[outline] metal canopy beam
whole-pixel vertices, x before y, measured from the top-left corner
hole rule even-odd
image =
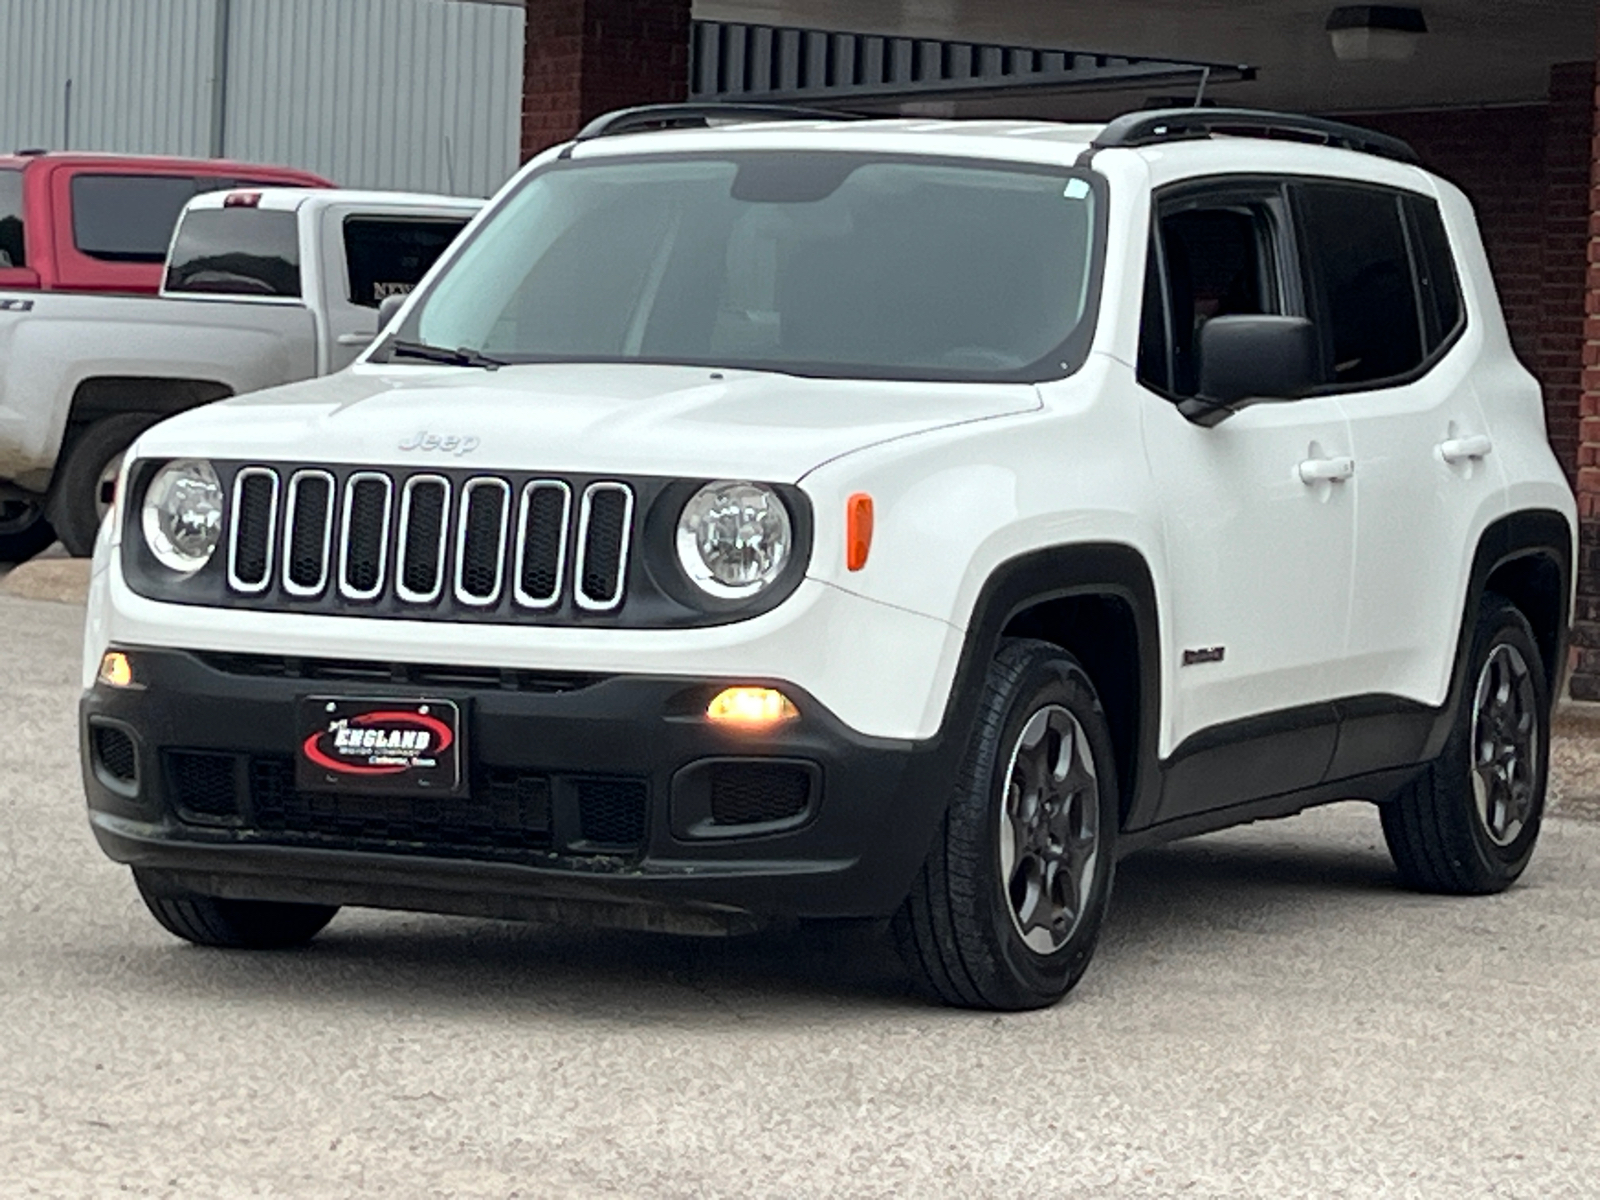
[[[1256,69],[1250,66],[1125,57],[993,44],[862,34],[801,28],[696,20],[692,29],[690,93],[692,100],[826,103],[893,98],[960,98],[1030,91],[1078,91],[1182,82],[1198,87],[1204,78],[1215,82],[1254,79]]]

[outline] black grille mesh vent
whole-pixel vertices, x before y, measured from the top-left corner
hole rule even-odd
[[[332,493],[331,483],[322,476],[304,476],[296,484],[291,534],[289,540],[287,577],[290,582],[301,589],[318,588],[325,578],[327,533]]]
[[[345,582],[350,590],[360,593],[369,593],[378,588],[382,578],[383,543],[386,535],[388,486],[385,480],[371,477],[358,477],[349,487],[348,530],[346,548]]]
[[[233,819],[239,815],[235,770],[237,759],[235,755],[203,752],[171,751],[166,755],[174,802],[181,812],[205,819]]]
[[[413,594],[432,597],[441,586],[443,565],[441,550],[441,537],[445,522],[448,488],[440,480],[422,480],[411,486],[405,538],[402,581],[406,589]]]
[[[122,782],[131,783],[137,779],[137,757],[133,740],[122,730],[108,726],[94,725],[92,729],[94,753],[103,770],[112,777]]]
[[[563,488],[551,486],[536,486],[529,493],[521,532],[523,552],[520,586],[525,596],[534,601],[549,602],[556,599],[560,582],[560,564],[566,525],[567,494]]]
[[[464,539],[460,569],[460,585],[463,598],[484,603],[492,602],[498,595],[503,568],[502,522],[505,516],[506,490],[496,481],[487,481],[471,488],[464,502]]]
[[[238,487],[237,540],[233,564],[234,574],[240,585],[253,588],[266,585],[270,563],[270,547],[276,486],[274,477],[265,473],[252,473],[241,477]]]
[[[645,784],[632,781],[607,779],[582,779],[576,782],[582,834],[586,841],[603,845],[636,846],[644,837],[647,790]]]
[[[598,604],[609,602],[617,591],[628,506],[627,494],[616,487],[593,491],[590,497],[589,518],[585,532],[581,589],[586,599]]]
[[[714,767],[711,778],[710,803],[713,821],[720,825],[754,824],[789,819],[803,813],[810,799],[810,775],[804,768],[790,764],[724,763]]]

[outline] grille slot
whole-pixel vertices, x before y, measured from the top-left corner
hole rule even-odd
[[[91,732],[94,755],[105,774],[121,782],[131,784],[137,782],[138,773],[136,749],[131,737],[121,729],[103,725],[92,725]]]
[[[332,536],[334,480],[328,472],[302,469],[290,478],[285,514],[284,561],[283,588],[291,596],[306,597],[321,594],[327,585]]]
[[[644,838],[647,789],[645,784],[629,780],[588,778],[576,780],[581,832],[585,841],[600,845],[631,848],[637,846]]]
[[[811,777],[808,771],[796,765],[741,762],[717,764],[710,774],[710,808],[713,822],[719,825],[745,825],[787,820],[803,813],[810,801]]]
[[[539,480],[528,483],[523,489],[519,516],[514,591],[517,603],[530,608],[549,608],[560,602],[567,552],[567,532],[571,515],[572,490],[564,481]]]
[[[165,757],[173,801],[181,817],[201,823],[236,820],[239,816],[238,793],[236,769],[238,757],[230,754],[190,751],[169,751]]]
[[[510,486],[503,480],[492,478],[474,478],[463,487],[458,521],[455,596],[461,603],[481,607],[491,605],[499,598],[503,585],[510,504]]]
[[[229,584],[236,591],[247,594],[261,593],[270,586],[276,530],[279,480],[275,471],[259,467],[247,467],[235,476],[232,501],[234,513],[229,542]]]
[[[389,528],[393,495],[392,481],[385,475],[375,472],[356,472],[346,481],[341,530],[340,591],[347,598],[354,600],[374,600],[381,594],[386,576]]]
[[[432,603],[439,599],[444,583],[450,497],[450,484],[443,476],[413,476],[405,485],[402,494],[399,537],[399,561],[395,591],[402,600],[413,603]]]
[[[576,602],[580,608],[592,611],[605,611],[617,607],[623,596],[633,503],[632,491],[620,483],[599,482],[588,485],[583,494],[579,521]]]

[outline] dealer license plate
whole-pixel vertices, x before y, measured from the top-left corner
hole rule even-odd
[[[306,790],[336,790],[391,794],[425,791],[440,794],[458,793],[462,788],[460,707],[453,701],[334,697],[307,697],[301,701],[296,776],[297,787]]]

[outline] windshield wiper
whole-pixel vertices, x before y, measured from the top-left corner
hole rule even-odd
[[[461,347],[454,350],[418,342],[396,339],[389,344],[390,357],[404,356],[453,365],[494,370],[507,364],[503,361],[483,354],[479,351],[466,347]]]

